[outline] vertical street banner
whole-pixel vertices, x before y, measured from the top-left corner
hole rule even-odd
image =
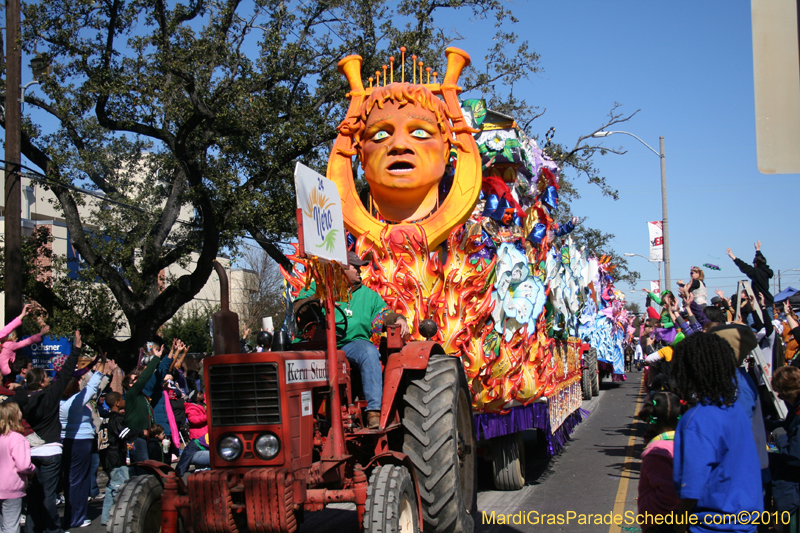
[[[663,261],[663,244],[662,225],[662,221],[654,221],[648,222],[649,238],[649,257],[650,261]]]
[[[344,229],[341,202],[338,189],[335,183],[306,166],[298,162],[295,169],[295,182],[298,208],[302,211],[304,252],[308,255],[330,260],[336,261],[343,265],[347,265],[346,235]]]
[[[652,292],[656,294],[660,294],[661,291],[660,286],[660,281],[650,281],[650,292]]]

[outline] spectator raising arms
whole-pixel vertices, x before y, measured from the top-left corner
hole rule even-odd
[[[739,259],[732,253],[731,248],[727,248],[726,252],[740,270],[743,273],[751,280],[753,291],[757,298],[761,294],[763,295],[767,318],[764,320],[772,320],[774,300],[772,295],[769,290],[769,281],[773,276],[773,272],[767,264],[767,260],[760,251],[761,241],[759,240],[754,246],[756,251],[752,266]]]
[[[704,273],[699,267],[693,266],[690,271],[691,281],[685,285],[682,279],[677,282],[680,288],[685,291],[687,295],[691,294],[694,301],[699,305],[704,307],[707,303],[707,290],[704,281]]]
[[[94,367],[94,372],[83,390],[79,389],[78,378],[72,377],[64,392],[60,408],[60,416],[62,429],[63,449],[62,469],[64,476],[63,482],[65,495],[64,524],[66,528],[85,527],[92,523],[86,518],[87,510],[87,502],[90,492],[90,479],[92,450],[97,438],[91,409],[88,404],[100,390],[110,382],[110,375],[115,365],[111,362],[104,365],[98,362]]]
[[[138,462],[148,460],[146,433],[152,422],[152,410],[148,398],[143,391],[161,362],[160,358],[163,353],[163,344],[153,349],[154,355],[140,375],[133,373],[125,378],[123,382],[124,396],[126,407],[124,417],[125,425],[132,430],[143,433],[133,441],[133,447],[130,451],[130,460],[132,464]]]
[[[19,404],[24,417],[44,443],[31,451],[32,459],[36,471],[28,487],[26,526],[26,532],[61,533],[60,521],[56,505],[56,494],[60,478],[62,455],[62,445],[60,441],[61,424],[59,418],[59,406],[62,395],[75,370],[82,346],[80,332],[75,332],[75,340],[70,354],[53,382],[41,368],[32,368],[26,375],[26,389],[20,388],[11,400]]]
[[[11,374],[11,370],[10,363],[15,360],[16,351],[22,348],[41,341],[41,336],[46,335],[49,331],[49,327],[39,318],[41,329],[40,333],[18,342],[17,338],[16,328],[22,325],[22,319],[27,315],[31,308],[31,305],[25,305],[21,314],[0,331],[0,342],[2,342],[2,347],[0,350],[0,372],[4,376]]]

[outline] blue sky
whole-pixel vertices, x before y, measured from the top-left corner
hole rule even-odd
[[[665,137],[672,281],[689,278],[690,267],[708,262],[722,267],[722,271],[706,271],[709,293],[718,288],[729,294],[735,292],[736,280],[744,278],[725,253],[726,246],[748,263],[754,256],[753,242],[761,239],[763,252],[774,270],[800,269],[800,257],[794,249],[797,241],[794,217],[798,194],[798,175],[763,175],[757,171],[750,0],[672,1],[668,2],[563,0],[556,2],[530,2],[508,5],[520,21],[516,30],[540,56],[541,73],[515,88],[515,94],[548,111],[528,129],[542,138],[549,127],[556,126],[556,141],[571,147],[579,137],[600,127],[614,102],[623,103],[622,112],[641,110],[631,121],[612,128],[636,134],[657,150],[660,135]],[[617,236],[612,245],[617,252],[648,255],[647,220],[661,220],[660,159],[632,137],[614,134],[603,141],[605,145],[628,150],[624,156],[610,154],[596,159],[597,167],[620,194],[618,202],[602,196],[596,187],[577,182],[582,198],[573,204],[574,213],[588,218],[587,223]],[[457,43],[477,60],[489,42],[478,30],[484,23],[458,22],[458,31],[468,39]],[[643,275],[637,291],[658,277],[656,267],[637,257],[631,257],[628,264]],[[800,289],[800,271],[782,274],[782,288],[791,284]],[[629,285],[621,285],[631,301],[643,303],[644,293],[631,294]]]
[[[659,137],[664,135],[668,186],[672,280],[688,279],[690,266],[712,263],[722,267],[721,272],[707,271],[709,293],[718,288],[731,295],[742,276],[725,253],[726,246],[747,262],[753,258],[753,243],[760,239],[771,268],[783,270],[782,285],[800,285],[800,260],[795,250],[794,209],[800,189],[797,175],[762,175],[757,171],[754,107],[750,0],[678,0],[655,2],[624,0],[561,0],[553,2],[521,1],[505,4],[521,22],[512,28],[540,55],[540,72],[514,88],[516,95],[547,111],[527,131],[542,138],[552,125],[556,128],[555,141],[571,147],[579,137],[600,127],[616,101],[624,113],[640,112],[630,121],[613,128],[632,132],[657,149]],[[596,157],[596,165],[620,195],[618,202],[603,196],[596,187],[577,181],[582,198],[573,204],[575,214],[587,217],[587,223],[617,236],[611,245],[619,253],[648,254],[647,221],[661,219],[659,158],[631,137],[616,134],[601,141],[607,146],[627,150],[627,154]],[[454,16],[440,23],[459,32],[466,39],[455,44],[471,54],[476,65],[492,41],[492,21],[473,21],[464,13]],[[658,275],[655,266],[633,256],[628,264],[643,275],[635,290],[645,287]],[[643,303],[644,295],[622,284],[631,301]],[[23,67],[23,82],[29,74]]]

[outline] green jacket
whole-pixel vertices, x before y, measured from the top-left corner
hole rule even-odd
[[[337,302],[339,308],[336,312],[337,321],[342,322],[340,311],[347,317],[347,328],[344,338],[337,343],[339,348],[354,340],[361,339],[369,341],[374,333],[380,333],[383,327],[385,318],[390,310],[379,294],[363,285],[359,285],[356,289],[351,292],[351,302]],[[313,297],[317,289],[314,281],[309,288],[298,293],[297,300]]]
[[[649,296],[654,302],[662,307],[660,315],[660,320],[663,328],[667,329],[675,327],[665,303],[663,302],[662,298],[666,295],[668,291],[663,291],[660,296],[652,292],[649,292]]]
[[[124,418],[126,426],[132,430],[149,430],[151,419],[151,409],[148,398],[141,392],[161,362],[160,357],[153,357],[150,361],[145,369],[135,382],[125,394],[125,416]]]

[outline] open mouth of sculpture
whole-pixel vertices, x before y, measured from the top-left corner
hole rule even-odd
[[[396,162],[389,165],[388,170],[390,173],[397,174],[403,174],[408,173],[414,171],[415,167],[412,163],[408,162]]]

